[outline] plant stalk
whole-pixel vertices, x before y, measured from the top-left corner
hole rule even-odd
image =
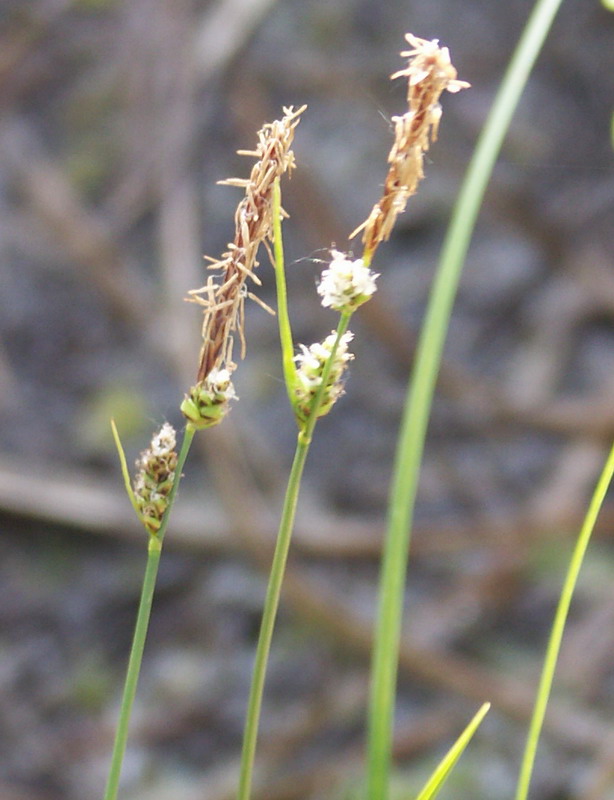
[[[272,638],[293,527],[301,479],[309,447],[309,441],[304,441],[299,434],[286,492],[264,606],[256,652],[248,703],[244,733],[238,794],[238,800],[250,800],[253,769],[266,671]]]
[[[273,184],[273,241],[274,265],[276,284],[277,314],[281,348],[284,379],[290,402],[293,403],[296,368],[294,362],[294,347],[288,309],[281,218],[281,201],[280,182],[278,177]]]
[[[186,429],[178,459],[173,486],[169,495],[169,502],[158,534],[149,536],[148,553],[137,616],[120,709],[120,713],[116,731],[108,778],[103,800],[116,800],[117,796],[123,761],[128,740],[129,724],[137,688],[155,588],[164,537],[186,459],[196,430],[189,425]]]
[[[341,314],[337,328],[335,342],[328,360],[324,367],[320,386],[314,398],[309,417],[305,423],[299,423],[300,427],[293,461],[286,490],[264,605],[252,676],[244,729],[239,782],[237,800],[250,800],[253,777],[253,771],[267,666],[286,564],[292,535],[302,475],[325,389],[340,339],[347,329],[351,314]],[[273,205],[274,253],[278,307],[278,316],[285,383],[291,404],[294,408],[294,395],[295,371],[291,329],[288,315],[282,238],[281,233],[281,209],[279,183],[274,184]]]

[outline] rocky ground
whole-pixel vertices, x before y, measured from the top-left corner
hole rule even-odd
[[[314,284],[332,242],[341,248],[377,198],[386,168],[391,116],[404,110],[404,86],[390,83],[406,31],[445,43],[470,90],[445,97],[440,139],[429,153],[425,181],[378,258],[379,292],[355,322],[354,360],[344,398],[320,427],[308,464],[290,573],[270,666],[255,796],[267,800],[340,800],[359,796],[369,641],[392,455],[415,342],[450,211],[478,133],[532,3],[477,0],[279,0],[5,0],[0,16],[0,243],[2,286],[0,305],[0,553],[0,800],[81,800],[102,794],[145,556],[145,542],[124,496],[107,420],[116,418],[132,461],[163,420],[181,424],[177,405],[197,372],[199,310],[183,302],[186,292],[204,283],[203,253],[217,256],[230,238],[238,190],[215,185],[222,178],[247,175],[249,161],[234,151],[253,146],[256,130],[286,105],[309,104],[294,144],[298,167],[284,193],[290,308],[297,340],[309,343],[326,335],[337,321],[318,305]],[[410,570],[396,737],[399,797],[414,797],[421,780],[484,698],[494,702],[491,714],[457,769],[449,798],[511,797],[547,632],[573,539],[614,431],[614,183],[611,139],[614,16],[596,2],[565,2],[509,131],[470,250],[444,358],[424,464]],[[220,428],[201,436],[190,460],[165,551],[125,769],[124,800],[229,800],[233,797],[245,706],[268,559],[296,432],[281,379],[275,320],[253,303],[246,312],[247,357],[236,373],[240,401]],[[614,509],[607,501],[577,591],[535,779],[539,800],[614,798],[612,734]],[[272,271],[262,257],[260,297],[274,305]]]

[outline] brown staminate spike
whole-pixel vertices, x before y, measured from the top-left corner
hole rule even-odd
[[[211,277],[203,287],[189,292],[190,299],[204,306],[203,339],[197,381],[203,382],[213,369],[226,369],[231,373],[236,366],[232,363],[233,332],[238,331],[243,356],[245,347],[242,325],[244,299],[248,295],[246,283],[248,277],[258,284],[254,271],[258,264],[256,259],[259,246],[272,236],[272,196],[274,181],[294,167],[294,155],[291,149],[295,129],[306,106],[297,109],[285,108],[283,119],[264,125],[258,134],[258,143],[255,151],[238,151],[239,154],[252,156],[258,159],[252,168],[249,179],[228,179],[220,184],[244,187],[245,193],[235,212],[235,237],[220,259],[210,259],[209,269],[219,270],[221,276],[219,284]]]
[[[441,112],[439,98],[444,90],[456,92],[469,86],[467,82],[458,80],[456,70],[451,63],[448,48],[440,47],[437,40],[430,41],[418,38],[409,33],[404,36],[413,49],[401,52],[401,56],[409,58],[408,67],[393,74],[391,78],[408,77],[408,110],[404,115],[391,118],[395,127],[395,140],[388,157],[389,169],[385,181],[382,196],[373,208],[367,220],[352,232],[351,238],[363,231],[364,259],[369,264],[378,245],[389,238],[398,215],[404,211],[408,198],[414,195],[423,176],[423,160],[431,142],[436,140]]]

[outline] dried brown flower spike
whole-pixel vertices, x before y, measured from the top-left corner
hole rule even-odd
[[[232,362],[232,332],[238,331],[244,351],[242,325],[244,300],[247,293],[245,284],[248,277],[258,284],[254,271],[258,264],[256,257],[259,246],[270,237],[272,228],[272,192],[275,179],[294,168],[294,154],[290,148],[296,127],[306,106],[295,110],[291,107],[284,108],[284,118],[264,125],[258,133],[258,143],[254,151],[237,151],[242,155],[252,156],[258,159],[248,179],[228,179],[219,183],[244,188],[245,196],[238,205],[235,215],[235,237],[220,259],[209,259],[209,268],[221,272],[220,284],[213,277],[201,288],[190,291],[190,299],[204,306],[203,341],[197,378],[199,383],[206,379],[212,369],[226,369],[231,373],[235,366]]]
[[[256,284],[261,283],[253,271],[258,266],[257,255],[259,246],[272,237],[272,202],[274,182],[286,172],[290,172],[294,166],[294,155],[291,149],[295,129],[306,106],[295,110],[291,107],[284,108],[284,115],[282,119],[264,125],[258,133],[258,143],[254,151],[237,151],[242,155],[257,157],[248,179],[228,179],[219,183],[243,188],[246,192],[235,213],[235,237],[219,260],[207,257],[210,269],[218,271],[218,276],[211,276],[203,287],[189,292],[189,299],[204,306],[203,339],[196,385],[191,387],[180,408],[190,424],[195,428],[205,428],[218,423],[228,411],[229,401],[236,396],[230,377],[236,366],[232,361],[233,333],[239,332],[242,357],[245,349],[243,330],[244,301],[247,296],[266,306],[247,290],[246,282],[249,276]]]
[[[436,140],[441,113],[439,98],[444,90],[456,92],[469,86],[467,82],[458,80],[456,70],[451,63],[448,48],[439,46],[438,40],[423,40],[409,33],[404,36],[413,49],[401,52],[401,56],[411,59],[406,68],[393,74],[391,78],[408,77],[408,110],[403,116],[391,117],[395,127],[395,140],[388,157],[389,169],[385,182],[382,197],[372,210],[366,221],[352,232],[350,239],[363,230],[364,260],[368,265],[379,243],[389,238],[398,215],[404,211],[409,197],[415,194],[418,184],[423,177],[423,158],[431,143]]]

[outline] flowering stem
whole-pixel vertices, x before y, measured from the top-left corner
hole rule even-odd
[[[148,555],[131,649],[128,665],[107,783],[103,800],[116,800],[123,761],[127,743],[130,718],[137,688],[142,659],[148,628],[164,536],[167,528],[170,514],[181,477],[183,468],[196,430],[189,425],[186,429],[178,459],[173,486],[169,494],[168,505],[158,534],[149,536]]]
[[[293,358],[294,354],[294,347],[288,310],[281,219],[281,201],[280,182],[278,177],[273,184],[272,203],[274,266],[276,282],[277,307],[277,313],[282,353],[282,361],[285,383],[291,403],[294,396],[293,390],[296,380],[296,369]]]
[[[293,529],[301,480],[319,410],[339,343],[348,326],[351,314],[340,315],[333,348],[323,370],[321,382],[312,404],[308,418],[299,431],[293,462],[287,486],[264,605],[254,664],[244,731],[239,785],[237,800],[250,800],[253,770],[264,687],[271,643]],[[285,307],[285,299],[279,301],[279,308]],[[276,272],[279,266],[278,254],[276,253]],[[280,332],[282,327],[280,317]]]
[[[380,593],[373,654],[368,726],[367,800],[387,800],[390,768],[395,697],[405,584],[411,527],[420,466],[434,389],[451,312],[466,253],[485,189],[511,119],[538,53],[562,0],[537,0],[504,78],[479,140],[460,192],[446,236],[419,343],[399,436],[389,508],[388,526],[380,579]]]
[[[254,761],[265,678],[272,637],[294,522],[296,508],[301,479],[309,447],[309,440],[304,440],[299,433],[293,462],[287,486],[271,570],[267,590],[256,652],[244,731],[239,787],[237,796],[238,800],[249,800],[250,796]]]
[[[134,635],[130,655],[124,689],[107,784],[103,800],[116,800],[122,765],[128,737],[128,727],[137,686],[157,575],[161,552],[162,543],[155,536],[150,536],[149,541],[147,563],[142,588]]]

